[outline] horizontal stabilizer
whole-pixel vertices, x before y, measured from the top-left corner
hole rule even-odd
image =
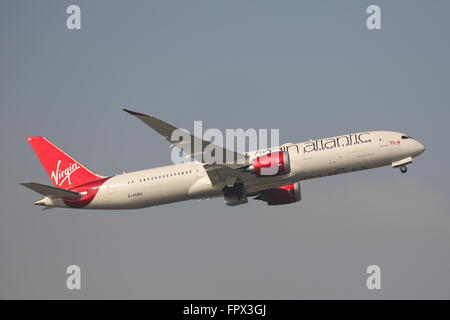
[[[36,183],[32,182],[26,182],[20,184],[38,193],[47,197],[55,199],[60,198],[67,198],[65,199],[76,198],[82,196],[82,194],[77,192],[67,190],[51,186]]]

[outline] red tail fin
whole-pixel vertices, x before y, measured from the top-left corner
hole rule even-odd
[[[102,178],[92,172],[44,138],[42,137],[28,137],[27,139],[47,173],[55,187],[66,189],[85,183]]]

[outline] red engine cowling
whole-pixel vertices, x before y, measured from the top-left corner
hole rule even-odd
[[[296,181],[296,183],[264,191],[259,199],[263,200],[265,202],[269,205],[280,205],[294,203],[300,201],[301,199],[300,183]]]
[[[290,173],[291,170],[290,165],[290,160],[289,155],[287,151],[276,151],[255,158],[249,168],[250,171],[256,174],[261,176],[265,176],[282,175]]]

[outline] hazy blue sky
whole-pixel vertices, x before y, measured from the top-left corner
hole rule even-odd
[[[1,1],[0,6],[0,139],[2,154],[0,173],[0,298],[276,298],[450,298],[450,200],[449,196],[450,40],[449,1],[241,1]],[[40,197],[17,183],[25,181],[51,183],[24,138],[31,135],[43,135],[96,172],[106,175],[170,164],[170,151],[166,142],[138,120],[119,110],[123,107],[149,113],[180,127],[192,128],[194,120],[203,120],[206,127],[225,128],[280,128],[280,142],[295,142],[365,130],[391,130],[405,132],[425,144],[426,152],[411,165],[406,176],[390,167],[302,182],[303,201],[289,206],[269,207],[258,201],[232,208],[224,206],[223,199],[187,202],[134,211],[103,212],[56,209],[43,212],[32,204]],[[65,290],[66,266],[77,263],[82,269],[82,291]],[[66,27],[66,6],[78,3],[82,12],[82,30],[70,32]],[[365,287],[367,265],[379,264],[382,274],[382,291],[370,291]],[[367,5],[380,4],[383,30],[369,31],[365,25]]]

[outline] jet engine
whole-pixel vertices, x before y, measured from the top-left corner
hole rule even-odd
[[[291,172],[289,153],[286,151],[276,151],[257,157],[253,159],[251,164],[248,168],[249,171],[254,173],[259,176],[267,176],[282,175],[287,174]]]
[[[296,181],[296,183],[264,191],[258,196],[254,199],[265,201],[268,205],[280,205],[293,203],[297,202],[301,200],[301,196],[300,183]]]

